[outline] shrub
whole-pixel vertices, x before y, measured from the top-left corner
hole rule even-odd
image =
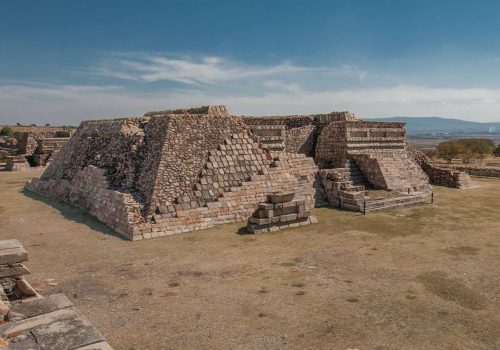
[[[493,152],[493,155],[496,157],[500,157],[500,144],[498,145],[497,145]]]
[[[462,159],[465,163],[469,163],[471,159],[476,159],[480,160],[480,165],[487,156],[491,155],[495,145],[494,141],[490,139],[478,138],[469,138],[467,139],[462,139],[458,141],[464,148],[465,152],[462,153]]]
[[[457,141],[445,141],[440,143],[439,143],[436,150],[439,157],[444,159],[449,163],[451,163],[453,159],[459,157],[464,151],[465,153],[464,146]]]
[[[3,127],[0,131],[0,136],[3,136],[14,137],[14,132],[11,128],[6,126],[7,127]]]

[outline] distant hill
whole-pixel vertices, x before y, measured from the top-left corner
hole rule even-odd
[[[380,121],[405,122],[409,134],[445,133],[464,133],[468,134],[473,133],[491,133],[500,134],[500,122],[490,123],[486,123],[474,122],[457,119],[434,117],[393,117],[389,118],[372,118],[369,120]]]

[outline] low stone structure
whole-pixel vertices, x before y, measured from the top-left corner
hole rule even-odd
[[[447,164],[441,166],[452,169],[461,172],[463,172],[469,175],[481,177],[500,177],[500,167],[483,166],[477,165],[467,165],[469,164],[461,165],[455,165]]]
[[[477,184],[473,182],[469,175],[466,172],[453,169],[436,164],[427,156],[422,152],[416,149],[407,143],[406,144],[406,149],[409,154],[428,176],[431,183],[438,185],[455,188],[464,189],[468,189],[477,187]]]
[[[207,106],[198,108],[150,112],[139,118],[132,118],[83,122],[48,167],[40,179],[35,179],[26,185],[27,189],[43,195],[59,198],[86,210],[125,237],[133,240],[163,236],[196,230],[231,222],[246,221],[269,194],[281,191],[294,191],[298,200],[304,200],[309,207],[338,203],[338,198],[325,192],[325,178],[321,178],[319,169],[343,173],[345,183],[361,184],[365,187],[357,191],[379,190],[419,197],[431,193],[428,177],[406,148],[406,133],[403,123],[378,123],[362,121],[349,112],[337,112],[305,116],[293,116],[247,117],[230,115],[224,106]],[[355,197],[344,183],[342,189],[344,198]]]
[[[40,127],[35,130],[30,130],[22,133],[22,136],[19,142],[18,149],[18,154],[23,154],[28,156],[33,155],[39,146],[40,140],[49,139],[53,139],[68,140],[74,130],[70,129],[53,131],[54,130],[47,131],[43,131],[44,127]]]
[[[7,157],[7,163],[4,170],[9,171],[25,171],[47,166],[56,155],[63,145],[67,143],[72,133],[72,129],[52,131],[38,131],[45,128],[41,127],[36,131],[27,131],[22,133],[20,139],[16,143],[14,147],[8,149],[10,156]]]
[[[310,208],[305,200],[294,200],[295,193],[291,192],[270,194],[267,201],[259,204],[257,209],[249,220],[247,227],[248,232],[253,233],[270,232],[287,228],[303,226],[312,223],[316,223],[317,219],[311,215]]]
[[[60,149],[69,141],[69,137],[57,137],[53,138],[42,138],[37,140],[37,147],[29,159],[33,166],[39,167],[48,165],[57,155]]]
[[[43,297],[37,293],[22,276],[30,272],[23,264],[28,258],[27,253],[18,240],[1,240],[0,245],[0,293],[1,297],[0,304],[0,316],[2,320],[0,327],[0,349],[23,350],[41,349],[62,350],[81,350],[85,349],[104,350],[113,350],[101,334],[73,307],[71,302],[64,295],[60,294]]]
[[[26,171],[30,169],[30,166],[25,157],[26,156],[20,155],[17,155],[13,156],[8,156],[5,168],[6,171]]]

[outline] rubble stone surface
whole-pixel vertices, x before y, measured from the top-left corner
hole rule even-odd
[[[32,288],[22,275],[30,272],[21,264],[28,259],[27,254],[18,240],[1,240],[0,245],[0,270],[2,274],[0,278],[0,315],[2,319],[0,325],[0,349],[26,350],[37,349],[65,350],[80,349],[113,350],[95,327],[90,324],[88,320],[75,309],[70,301],[64,295],[60,294],[43,297]]]

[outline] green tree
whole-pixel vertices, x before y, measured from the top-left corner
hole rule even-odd
[[[457,141],[445,141],[440,143],[439,143],[436,150],[439,157],[445,160],[449,163],[451,163],[453,159],[454,159],[460,156],[464,151],[464,146]]]
[[[494,141],[490,139],[478,138],[469,138],[457,141],[462,145],[466,151],[462,153],[462,160],[468,163],[472,159],[476,159],[480,160],[480,165],[487,156],[491,155],[495,146]]]
[[[0,136],[5,136],[12,137],[14,136],[14,132],[11,128],[6,126],[7,127],[3,127],[0,131]]]
[[[470,163],[473,158],[474,160],[475,155],[474,154],[470,148],[466,147],[462,144],[461,147],[462,147],[462,151],[460,155],[460,159],[461,158],[463,163],[465,164]]]

